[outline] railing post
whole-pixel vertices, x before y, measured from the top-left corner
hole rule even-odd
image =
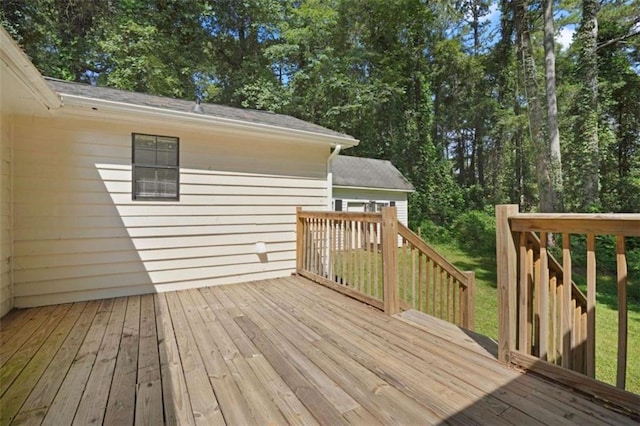
[[[474,309],[475,287],[475,272],[471,271],[468,271],[464,273],[468,279],[466,288],[463,290],[462,307],[462,326],[468,330],[473,331],[474,327]]]
[[[385,313],[389,315],[393,315],[399,312],[398,262],[397,253],[398,249],[397,234],[398,236],[397,215],[396,207],[382,207],[382,235],[383,291],[383,304]]]
[[[304,226],[303,219],[300,217],[301,207],[297,207],[296,210],[296,267],[298,274],[303,268],[303,255],[304,239]]]
[[[517,241],[510,229],[509,217],[517,215],[519,211],[519,205],[498,205],[496,209],[496,239],[497,261],[498,311],[498,358],[504,362],[510,362],[510,352],[515,350],[517,322],[516,308],[517,304]]]
[[[622,389],[626,388],[627,351],[628,325],[627,300],[627,264],[625,248],[625,235],[616,235],[617,242],[616,247],[617,274],[618,296],[618,344],[617,373],[616,386]]]

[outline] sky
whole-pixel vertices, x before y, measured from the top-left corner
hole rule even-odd
[[[556,28],[556,33],[555,42],[561,46],[562,50],[566,50],[571,44],[576,28],[574,24],[559,28],[561,29]],[[489,22],[492,29],[494,28],[498,29],[500,24],[500,18],[501,14],[498,2],[494,0],[489,8],[489,12],[484,20]]]

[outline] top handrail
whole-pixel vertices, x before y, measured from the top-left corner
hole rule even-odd
[[[299,210],[297,214],[299,218],[329,219],[334,220],[345,220],[366,222],[373,223],[382,223],[382,214],[380,213],[345,212],[323,211],[311,211]]]
[[[577,234],[619,235],[640,237],[640,214],[551,214],[547,213],[527,214],[518,213],[517,217],[510,217],[509,220],[512,231],[527,232],[543,232]]]

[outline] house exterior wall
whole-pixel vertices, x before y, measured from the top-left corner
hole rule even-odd
[[[327,203],[326,162],[330,149],[323,145],[306,145],[273,141],[259,135],[253,137],[218,134],[210,129],[207,133],[186,128],[179,129],[158,123],[107,122],[75,117],[60,116],[49,118],[21,118],[15,120],[14,137],[21,142],[15,146],[14,206],[15,212],[15,307],[22,307],[241,282],[288,275],[295,270],[295,206],[322,211]],[[176,202],[156,201],[132,201],[131,166],[131,132],[180,137],[180,200]],[[258,241],[266,243],[267,256],[255,254]]]
[[[343,188],[334,186],[333,191],[333,200],[339,199],[343,200],[343,208],[346,212],[346,207],[348,202],[362,202],[366,203],[370,201],[375,201],[381,203],[388,203],[395,200],[398,218],[401,223],[408,226],[408,213],[407,192],[391,191],[363,188]]]
[[[12,309],[14,305],[14,289],[12,273],[13,248],[12,227],[13,216],[12,213],[12,186],[11,182],[12,174],[12,147],[13,143],[12,134],[12,119],[8,114],[0,112],[0,317],[4,315]]]

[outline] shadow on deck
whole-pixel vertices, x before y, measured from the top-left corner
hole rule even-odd
[[[300,277],[296,277],[235,285],[69,304],[11,312],[2,321],[0,335],[0,424],[134,424],[375,424],[635,424],[634,420],[558,385],[507,367],[495,360],[495,346],[491,340],[411,310],[393,317]]]

